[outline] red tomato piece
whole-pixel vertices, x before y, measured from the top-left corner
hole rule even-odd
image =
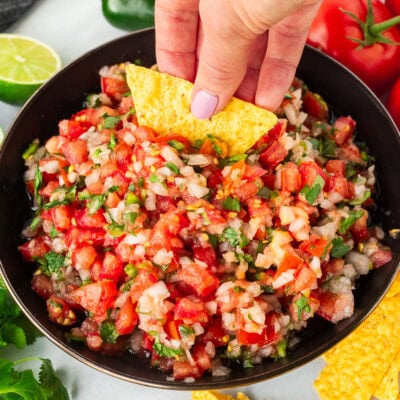
[[[110,159],[116,161],[116,162],[119,168],[124,169],[122,170],[126,171],[130,163],[132,163],[132,148],[129,146],[124,142],[119,142],[115,147],[112,153]]]
[[[129,88],[126,81],[121,77],[107,77],[101,76],[101,88],[102,92],[113,98],[120,101],[125,93],[129,92]]]
[[[130,296],[133,303],[137,302],[137,301],[144,291],[158,281],[158,277],[154,273],[141,269],[138,274],[133,281],[130,288]]]
[[[240,329],[236,331],[236,336],[237,340],[240,345],[251,345],[256,344],[261,345],[265,343],[266,339],[266,328],[264,328],[261,333],[249,332]]]
[[[328,160],[328,161],[325,167],[328,173],[344,176],[345,176],[346,167],[346,163],[342,160],[338,160],[334,159],[336,160]]]
[[[319,94],[312,92],[308,90],[304,93],[303,100],[303,106],[306,113],[316,118],[321,121],[324,121],[328,119],[329,113],[328,105],[322,98]]]
[[[66,205],[62,205],[54,207],[51,210],[51,216],[54,224],[57,230],[59,230],[64,231],[69,229],[71,225],[71,218],[72,212],[70,207]]]
[[[301,176],[301,186],[303,187],[306,185],[310,187],[312,187],[318,175],[322,177],[323,178],[325,182],[325,186],[324,187],[326,186],[328,181],[327,176],[326,174],[318,164],[314,161],[306,161],[301,163],[299,167],[299,171]]]
[[[97,210],[96,212],[91,214],[89,208],[83,208],[85,209],[75,210],[75,216],[76,225],[80,228],[98,228],[102,227],[106,224],[106,220],[104,214],[101,210]]]
[[[79,164],[84,162],[88,160],[88,152],[87,141],[79,139],[77,140],[68,142],[63,146],[62,150],[67,160],[71,164]]]
[[[211,295],[218,288],[219,284],[219,280],[211,272],[195,263],[191,263],[178,271],[176,275],[177,280],[182,282],[186,285],[191,287],[194,293],[201,298],[205,298]]]
[[[356,122],[349,116],[345,117],[346,116],[340,116],[335,121],[333,126],[336,144],[341,145],[351,139],[353,135],[356,126]]]
[[[323,253],[327,254],[329,250],[329,246],[330,242],[326,239],[316,236],[315,236],[301,243],[300,248],[303,251],[309,254],[317,257],[320,258],[325,254]]]
[[[194,244],[192,248],[193,250],[193,258],[201,261],[207,264],[210,268],[214,266],[216,266],[217,259],[215,250],[210,246],[205,247],[195,244]]]
[[[40,236],[26,242],[17,248],[22,254],[24,260],[30,262],[34,261],[35,259],[40,258],[50,251],[50,247],[46,241],[45,237]]]
[[[195,298],[191,297],[184,297],[178,300],[175,306],[174,311],[174,318],[180,320],[185,321],[183,322],[191,324],[195,322],[206,323],[208,320],[208,315],[205,310],[204,303],[200,300]]]
[[[103,261],[102,266],[99,277],[100,280],[105,279],[110,279],[116,282],[118,282],[121,277],[123,270],[123,265],[118,258],[114,254],[110,252],[106,252]]]
[[[207,328],[204,334],[202,335],[200,340],[204,343],[211,342],[217,347],[226,345],[229,338],[223,327],[221,318],[218,318],[213,321],[210,324]]]
[[[347,179],[342,175],[338,175],[334,175],[329,177],[328,190],[331,193],[338,193],[343,199],[349,197],[349,192]]]
[[[259,139],[253,147],[255,149],[261,149],[265,148],[271,144],[273,142],[281,137],[286,130],[287,126],[287,120],[285,119],[279,119],[275,126],[269,130],[266,134]]]
[[[198,373],[200,377],[203,373],[211,368],[211,359],[207,352],[206,351],[205,344],[201,343],[196,343],[193,348],[192,351],[192,355],[196,365],[198,372]]]
[[[390,249],[379,249],[371,255],[371,258],[375,268],[381,267],[392,260],[392,253]]]
[[[86,310],[96,315],[102,315],[106,313],[108,309],[112,307],[117,295],[116,282],[109,280],[104,280],[97,282],[88,284],[72,291],[72,298],[74,302],[82,306]]]
[[[93,246],[89,245],[84,245],[79,247],[73,252],[72,257],[73,264],[76,269],[90,269],[90,268],[94,262],[97,257],[97,252]]]
[[[66,233],[65,239],[66,245],[70,247],[74,247],[80,244],[102,245],[104,241],[105,231],[104,229],[80,229],[72,226]]]
[[[299,192],[301,185],[301,176],[298,168],[296,164],[292,162],[288,162],[281,170],[281,190],[289,192]]]
[[[138,316],[136,312],[135,306],[129,297],[126,302],[121,308],[115,321],[115,327],[119,335],[126,335],[131,333],[137,325],[138,321]]]
[[[284,147],[276,140],[264,151],[260,155],[260,162],[265,168],[269,169],[273,169],[286,158],[288,154],[288,150]]]
[[[199,377],[199,374],[196,367],[192,365],[189,361],[180,360],[176,360],[173,365],[173,378],[176,380],[183,380],[186,378],[191,377],[195,378]]]

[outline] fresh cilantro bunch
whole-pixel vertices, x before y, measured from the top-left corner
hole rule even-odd
[[[28,358],[13,362],[6,359],[0,358],[0,400],[7,400],[69,400],[69,395],[55,371],[50,360],[38,358]],[[36,379],[31,369],[19,371],[14,368],[19,364],[34,360],[41,361],[41,367],[38,375],[38,379]]]
[[[10,343],[14,344],[18,348],[23,348],[27,345],[33,343],[40,333],[22,313],[21,311],[14,301],[6,288],[0,276],[0,348],[4,347]]]

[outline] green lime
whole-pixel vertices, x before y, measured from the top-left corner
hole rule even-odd
[[[48,46],[32,38],[14,34],[0,34],[0,100],[12,104],[22,104],[31,96],[34,91],[60,69],[61,65],[60,57]]]

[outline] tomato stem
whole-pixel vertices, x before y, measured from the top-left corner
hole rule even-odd
[[[377,43],[381,43],[393,45],[400,45],[400,43],[394,41],[383,36],[382,33],[400,23],[400,15],[378,23],[374,24],[374,18],[373,11],[372,0],[367,0],[367,15],[365,21],[362,21],[358,16],[351,12],[342,8],[339,10],[352,18],[359,24],[361,29],[363,32],[363,39],[348,37],[348,39],[353,41],[359,44],[358,48],[362,48],[366,47],[371,46]]]

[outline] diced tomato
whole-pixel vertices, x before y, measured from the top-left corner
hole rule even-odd
[[[318,310],[316,311],[318,315],[334,323],[336,323],[341,320],[345,318],[349,317],[353,314],[354,304],[354,298],[352,293],[338,293],[326,292],[319,291],[315,295],[320,304]]]
[[[141,269],[138,274],[133,281],[130,288],[130,296],[133,303],[137,302],[137,301],[144,291],[158,281],[158,277],[154,273]]]
[[[116,145],[111,156],[111,160],[117,161],[116,162],[118,167],[125,171],[127,170],[128,166],[128,165],[132,163],[132,148],[125,143],[126,142],[121,142]]]
[[[313,236],[308,240],[302,242],[300,246],[300,249],[305,252],[309,254],[317,257],[320,258],[325,254],[329,253],[330,242],[326,239],[317,236]]]
[[[286,158],[288,154],[288,150],[284,147],[276,140],[264,151],[260,155],[260,162],[265,168],[269,169],[273,169]]]
[[[287,120],[285,119],[279,119],[277,123],[264,135],[259,139],[253,147],[255,149],[261,149],[265,148],[271,144],[273,142],[280,138],[286,130],[287,126]]]
[[[331,193],[337,193],[344,199],[349,197],[348,183],[346,178],[342,175],[338,175],[334,175],[329,177],[328,190]]]
[[[192,351],[192,355],[196,365],[199,375],[200,376],[206,371],[210,369],[211,367],[211,359],[209,355],[208,355],[206,351],[205,344],[201,343],[196,343],[193,348]]]
[[[349,141],[352,137],[355,129],[356,123],[350,116],[344,117],[346,116],[339,116],[341,117],[337,118],[333,126],[334,130],[335,138],[335,142],[339,145],[341,145],[346,142]]]
[[[116,282],[109,280],[104,280],[97,282],[88,284],[72,291],[72,299],[86,310],[96,315],[102,315],[106,313],[108,309],[113,306],[117,293]]]
[[[131,333],[136,326],[138,322],[138,316],[136,312],[135,306],[129,297],[125,304],[121,308],[115,321],[115,327],[119,335],[126,335]]]
[[[121,114],[125,114],[129,112],[134,106],[134,104],[132,96],[123,96],[120,103],[118,109]]]
[[[110,279],[116,282],[118,282],[121,277],[123,270],[123,264],[119,260],[114,254],[110,252],[106,252],[104,257],[100,274],[99,279]]]
[[[392,260],[392,254],[391,250],[387,249],[379,249],[371,255],[371,258],[375,268],[381,267]]]
[[[365,165],[365,161],[361,159],[361,154],[359,149],[355,144],[345,142],[347,143],[345,143],[339,147],[338,156],[341,159],[350,162],[356,163],[361,165]]]
[[[182,322],[174,320],[170,320],[165,324],[164,329],[168,336],[173,339],[178,340],[180,340],[179,326]]]
[[[154,137],[154,141],[160,144],[161,145],[169,145],[170,140],[171,141],[177,141],[183,144],[184,145],[186,150],[190,149],[191,147],[190,141],[185,137],[181,135],[172,133],[167,135],[157,135],[153,132]]]
[[[101,76],[101,88],[102,92],[113,98],[120,101],[125,93],[129,92],[129,88],[126,81],[123,77],[109,77]]]
[[[105,220],[104,214],[101,210],[97,210],[96,212],[91,214],[89,208],[85,208],[83,209],[75,210],[75,216],[76,225],[81,228],[99,228],[103,227],[106,223],[106,218]]]
[[[94,262],[97,256],[97,252],[93,246],[89,245],[82,245],[84,246],[80,246],[73,252],[72,256],[72,259],[74,267],[78,270],[81,269],[90,269],[90,268]]]
[[[250,199],[255,197],[259,189],[262,184],[260,179],[256,180],[252,180],[247,182],[245,182],[238,187],[233,190],[233,194],[237,196],[239,200],[244,202]]]
[[[208,321],[208,316],[205,309],[203,302],[198,299],[190,297],[184,297],[179,299],[175,306],[174,311],[174,318],[180,320],[185,321],[183,322],[191,324],[196,322],[205,323]]]
[[[71,225],[71,216],[72,212],[70,207],[66,205],[61,205],[59,206],[53,207],[51,210],[51,216],[54,224],[57,230],[64,231],[69,229]]]
[[[266,174],[262,176],[262,180],[265,186],[270,189],[273,190],[275,186],[276,177],[273,171],[267,171],[267,173]]]
[[[350,231],[354,240],[358,242],[366,241],[370,237],[367,225],[368,217],[368,213],[365,209],[364,212],[363,216],[357,219],[354,224],[350,227]]]
[[[300,292],[307,289],[312,289],[316,287],[317,283],[317,277],[314,271],[307,267],[308,266],[304,266],[298,270],[295,274],[295,279],[288,286],[295,292]]]
[[[105,207],[110,208],[115,208],[120,203],[121,199],[117,192],[111,192],[107,194],[107,197],[105,203],[104,202]]]
[[[196,367],[192,365],[189,361],[183,360],[176,360],[173,365],[173,376],[174,380],[183,380],[186,378],[191,377],[195,378],[199,377],[199,374]]]
[[[84,244],[103,245],[105,233],[104,229],[80,229],[72,226],[66,233],[65,240],[67,247],[74,247],[80,244]]]
[[[156,209],[160,211],[162,213],[166,213],[170,211],[174,211],[176,208],[175,201],[171,198],[167,196],[157,196],[156,201]]]
[[[48,197],[49,197],[52,195],[55,190],[56,189],[60,186],[58,180],[50,180],[45,187],[38,192],[43,196]]]
[[[25,261],[31,262],[37,259],[42,257],[50,251],[50,247],[46,241],[46,237],[40,236],[26,242],[18,247],[19,251],[21,252],[23,257]]]
[[[320,121],[324,121],[328,119],[329,112],[327,103],[323,100],[321,96],[308,90],[306,90],[303,97],[303,106],[306,113],[316,118]]]
[[[296,269],[303,264],[303,259],[298,256],[294,253],[286,252],[276,272],[275,277],[276,278],[281,274],[286,271],[290,269]]]
[[[62,150],[67,160],[71,164],[79,164],[84,162],[88,160],[88,152],[87,141],[79,139],[78,140],[70,141],[63,146]]]
[[[301,176],[298,168],[296,164],[292,162],[287,162],[281,170],[281,190],[289,192],[296,192],[300,190],[301,184]]]
[[[346,164],[343,160],[338,160],[334,159],[336,160],[328,160],[328,161],[325,167],[328,173],[344,176],[345,176]]]
[[[194,244],[192,248],[193,250],[193,258],[201,261],[207,264],[210,268],[216,265],[217,259],[215,250],[210,245],[205,247],[195,244]]]
[[[123,197],[127,191],[130,183],[128,179],[120,172],[117,172],[113,175],[112,180],[112,186],[116,186],[119,189],[115,192],[117,192],[119,196]]]
[[[201,298],[205,298],[212,294],[218,288],[219,284],[219,280],[211,272],[195,263],[191,263],[178,271],[176,275],[176,279],[183,282],[185,285],[190,286],[195,294]]]
[[[306,185],[312,187],[318,175],[324,179],[325,183],[325,187],[328,181],[328,178],[326,174],[318,164],[314,161],[304,161],[299,165],[299,170],[301,177],[301,186],[303,187]]]
[[[110,160],[108,161],[100,167],[100,177],[103,181],[108,177],[113,176],[118,170],[118,166],[115,160]]]
[[[226,345],[229,339],[229,335],[228,335],[223,327],[221,318],[217,318],[210,323],[207,328],[204,334],[202,335],[200,340],[204,343],[211,342],[217,347]]]
[[[236,338],[239,344],[242,345],[251,345],[256,344],[261,345],[265,343],[266,339],[266,328],[264,328],[261,333],[249,332],[240,329],[235,332],[236,334]]]

